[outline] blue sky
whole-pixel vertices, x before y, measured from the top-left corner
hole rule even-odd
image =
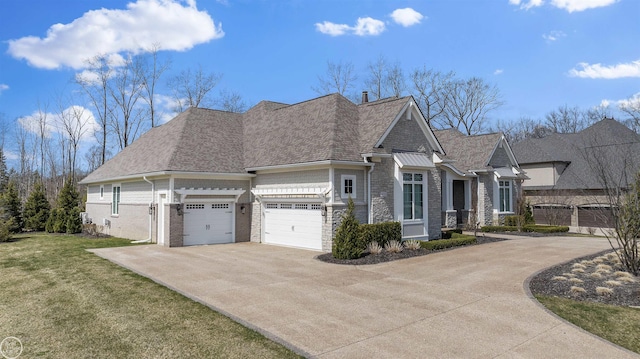
[[[32,114],[41,102],[53,105],[56,94],[75,90],[71,80],[82,68],[83,60],[90,55],[140,50],[158,42],[166,49],[160,54],[173,62],[164,79],[186,68],[202,65],[205,70],[222,73],[224,77],[218,87],[240,93],[249,106],[265,99],[292,104],[318,96],[311,88],[326,68],[327,61],[351,61],[362,80],[368,63],[382,55],[392,62],[399,62],[406,73],[419,66],[453,72],[462,77],[478,76],[498,87],[505,103],[501,109],[490,114],[491,119],[516,120],[523,116],[538,118],[564,104],[586,108],[599,105],[603,100],[613,104],[640,94],[640,0],[479,0],[309,1],[179,0],[13,0],[0,0],[0,111],[9,122]],[[167,88],[159,88],[161,94],[169,95]]]

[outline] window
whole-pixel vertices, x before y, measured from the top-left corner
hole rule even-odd
[[[119,213],[119,207],[121,195],[121,187],[118,185],[114,185],[112,188],[112,215],[118,215]]]
[[[341,177],[342,189],[341,196],[342,198],[346,198],[350,197],[353,199],[357,198],[356,197],[356,176],[354,175],[342,175]]]
[[[419,173],[403,173],[403,193],[404,215],[404,219],[416,219],[418,220],[423,219],[423,174]]]
[[[104,185],[101,185],[100,188],[100,200],[104,199]]]
[[[499,212],[512,212],[511,203],[511,181],[504,181],[500,180],[499,183]]]

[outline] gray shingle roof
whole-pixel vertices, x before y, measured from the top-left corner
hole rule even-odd
[[[462,171],[489,169],[492,167],[486,165],[493,150],[502,136],[500,133],[493,133],[489,134],[468,136],[455,129],[450,129],[446,130],[441,130],[433,131],[447,153],[446,159],[450,159],[456,161],[451,165]]]
[[[190,108],[165,124],[150,130],[100,167],[86,177],[82,182],[90,182],[125,176],[164,171],[239,173],[243,171],[242,162],[242,123],[240,114],[197,108]]]
[[[513,150],[521,165],[551,162],[568,162],[569,164],[561,174],[556,183],[555,189],[603,189],[602,176],[597,173],[604,168],[612,181],[621,182],[625,188],[627,181],[633,179],[633,175],[640,170],[640,137],[624,125],[612,119],[605,119],[576,134],[555,134],[539,139],[526,139],[514,145]]]
[[[291,105],[266,101],[261,102],[243,114],[196,108],[189,109],[163,125],[152,129],[84,179],[84,183],[163,171],[207,172],[219,173],[246,173],[246,168],[252,168],[329,160],[362,161],[361,154],[374,151],[373,147],[391,124],[410,97],[388,99],[357,105],[337,93]]]

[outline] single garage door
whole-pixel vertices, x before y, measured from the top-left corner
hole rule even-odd
[[[578,210],[578,225],[582,227],[607,228],[614,228],[614,219],[610,209],[605,207],[579,207]]]
[[[184,215],[184,237],[183,246],[209,244],[228,243],[233,242],[233,203],[189,203],[185,204]]]
[[[266,243],[297,247],[318,250],[322,250],[322,225],[321,204],[317,203],[265,203],[264,228],[264,242]]]

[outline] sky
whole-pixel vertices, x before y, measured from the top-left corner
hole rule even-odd
[[[85,59],[107,53],[116,61],[129,53],[139,54],[156,44],[160,46],[160,60],[171,60],[170,70],[163,76],[165,80],[183,70],[200,66],[207,72],[221,73],[223,77],[217,88],[239,93],[249,106],[265,100],[292,104],[319,96],[312,88],[327,68],[327,62],[352,62],[360,80],[365,77],[367,64],[382,56],[392,63],[398,62],[406,73],[423,66],[444,72],[453,71],[460,77],[480,77],[500,90],[504,106],[488,115],[492,121],[516,121],[523,117],[542,119],[546,113],[565,105],[586,109],[603,103],[616,104],[631,98],[640,101],[640,0],[381,0],[335,1],[163,0],[0,0],[0,111],[5,121],[30,128],[29,119],[44,103],[52,113],[61,94],[74,93],[73,77],[84,70]],[[169,90],[163,82],[157,91],[166,121],[173,115],[169,108]],[[70,104],[66,111],[83,110],[91,118],[90,106],[78,97],[78,103]]]

